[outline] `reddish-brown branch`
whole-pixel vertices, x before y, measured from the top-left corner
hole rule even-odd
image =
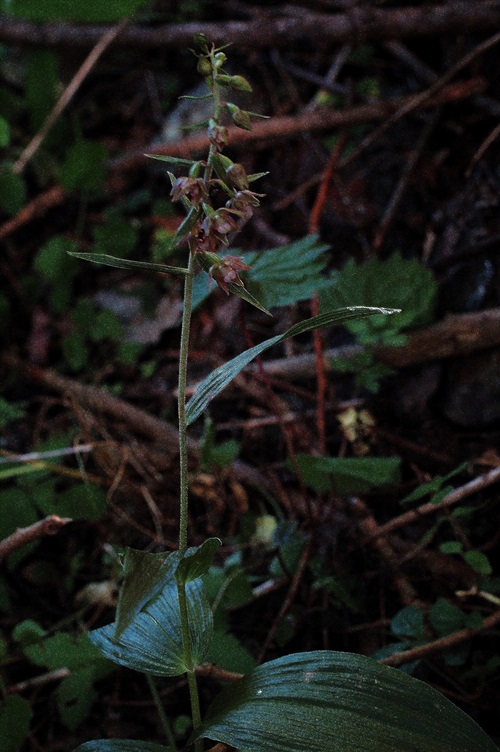
[[[65,525],[72,521],[70,518],[61,518],[56,515],[51,515],[25,528],[19,528],[6,538],[0,542],[0,561],[15,551],[32,542],[42,537],[53,535],[57,534]]]
[[[268,11],[256,20],[215,22],[169,24],[154,27],[132,26],[114,42],[115,46],[142,48],[182,49],[192,46],[194,34],[202,30],[214,44],[227,44],[247,48],[287,47],[329,44],[350,42],[354,44],[369,40],[380,40],[489,29],[500,27],[500,3],[496,0],[487,3],[468,0],[437,5],[424,4],[411,7],[386,9],[370,7],[353,7],[344,13],[325,13],[305,12],[291,16],[275,15]],[[37,24],[4,17],[0,26],[0,41],[17,45],[34,46],[85,47],[93,46],[108,30],[107,26],[79,26],[66,23],[53,23]]]
[[[229,138],[232,148],[245,148],[263,141],[286,139],[305,132],[322,132],[359,123],[385,119],[402,110],[409,111],[428,108],[464,99],[484,91],[486,84],[485,79],[476,77],[441,88],[434,96],[412,95],[354,107],[343,110],[329,110],[323,109],[316,112],[274,118],[255,123],[251,131],[246,131],[234,126],[229,127]],[[165,155],[186,158],[205,152],[209,144],[208,135],[196,134],[175,142],[161,144],[147,150],[150,154]],[[146,148],[113,161],[110,166],[115,171],[134,169],[144,163],[144,152]]]

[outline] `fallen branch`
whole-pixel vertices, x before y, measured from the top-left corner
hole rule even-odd
[[[370,540],[387,535],[402,527],[413,523],[429,515],[438,513],[454,505],[465,498],[486,488],[500,481],[500,466],[475,478],[466,484],[448,493],[441,502],[435,504],[431,502],[424,504],[413,510],[404,513],[394,518],[385,524],[378,527],[366,540]]]
[[[245,148],[263,141],[285,139],[307,132],[320,132],[365,122],[383,120],[398,112],[432,108],[439,105],[461,100],[476,95],[485,89],[486,83],[484,79],[476,77],[444,87],[434,96],[424,96],[426,92],[406,97],[399,97],[341,110],[322,109],[316,112],[274,118],[254,123],[251,131],[243,130],[233,125],[229,129],[229,137],[232,149]],[[150,148],[146,147],[111,162],[109,167],[115,171],[124,171],[134,169],[144,163],[146,149],[150,154],[187,158],[205,152],[209,145],[208,137],[204,134],[196,134],[171,143],[160,144]]]
[[[6,538],[0,542],[0,561],[15,551],[36,540],[43,537],[57,534],[65,525],[72,521],[70,518],[61,518],[56,515],[51,515],[25,528],[19,528]]]
[[[274,15],[268,10],[263,17],[250,21],[232,21],[195,23],[168,24],[155,27],[131,26],[113,42],[115,47],[149,49],[156,48],[177,50],[191,46],[194,34],[202,30],[214,44],[230,44],[242,48],[292,48],[299,44],[303,47],[348,42],[357,44],[370,40],[382,40],[409,37],[419,37],[447,33],[477,31],[500,27],[500,2],[495,1],[486,3],[473,1],[388,9],[369,7],[353,7],[344,13],[318,13],[305,11],[293,16]],[[78,25],[67,23],[50,23],[38,24],[14,19],[4,15],[0,24],[0,42],[26,46],[91,47],[109,30],[109,26]]]
[[[455,648],[473,637],[486,631],[500,624],[500,611],[497,612],[485,618],[482,626],[473,629],[467,628],[417,647],[399,653],[395,653],[380,660],[380,663],[394,667],[398,667],[416,660],[421,660],[441,652]]]

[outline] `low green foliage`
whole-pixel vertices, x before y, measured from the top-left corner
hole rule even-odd
[[[346,458],[310,456],[308,455],[297,455],[296,459],[304,483],[318,492],[323,493],[333,490],[340,496],[366,493],[373,489],[397,484],[400,479],[400,469],[401,461],[399,457],[376,458],[372,457]],[[287,463],[290,468],[294,467],[289,459]]]

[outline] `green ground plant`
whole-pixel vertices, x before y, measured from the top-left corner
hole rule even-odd
[[[207,95],[213,102],[213,114],[207,124],[211,148],[205,161],[163,159],[189,173],[178,178],[171,174],[172,200],[182,202],[187,215],[173,238],[173,247],[188,246],[188,263],[183,267],[113,258],[105,254],[72,254],[101,263],[180,275],[185,279],[179,366],[178,402],[180,466],[178,550],[156,554],[127,549],[123,557],[123,576],[115,622],[90,633],[90,640],[106,659],[146,674],[166,736],[165,746],[141,740],[94,740],[79,746],[79,752],[175,752],[175,737],[158,696],[154,677],[186,677],[191,702],[192,734],[189,743],[201,752],[204,738],[250,752],[398,752],[495,752],[496,746],[471,719],[433,689],[406,674],[359,655],[323,650],[288,655],[252,668],[220,691],[202,718],[198,682],[204,660],[216,654],[211,645],[227,636],[217,610],[221,598],[209,598],[208,591],[215,592],[217,576],[243,577],[238,560],[225,572],[212,565],[221,541],[212,537],[195,547],[188,547],[188,482],[187,427],[205,412],[212,399],[254,358],[285,339],[323,326],[343,324],[395,311],[349,304],[341,309],[326,305],[319,314],[245,351],[210,374],[187,403],[186,388],[189,336],[196,268],[200,267],[228,294],[234,294],[267,313],[267,305],[245,286],[239,274],[249,270],[249,263],[240,256],[225,253],[229,235],[240,229],[258,204],[260,196],[249,187],[261,175],[247,175],[243,167],[222,154],[229,135],[222,116],[229,116],[238,127],[250,129],[252,114],[221,98],[221,87],[247,91],[251,88],[242,76],[225,73],[226,54],[210,45],[201,34],[196,38],[198,70],[208,85]],[[360,474],[359,469],[346,468],[346,484],[371,484],[374,469]],[[394,461],[381,469],[384,483],[393,481],[399,469]],[[325,484],[337,469],[320,457]],[[214,446],[208,438],[208,458],[214,460]]]

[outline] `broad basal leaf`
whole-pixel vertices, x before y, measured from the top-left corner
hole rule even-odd
[[[197,548],[188,550],[185,556],[178,564],[175,575],[177,582],[187,582],[197,579],[207,572],[212,564],[217,549],[221,546],[222,542],[219,538],[209,538]]]
[[[173,581],[176,568],[182,556],[177,552],[155,554],[127,548],[123,562],[124,578],[120,591],[117,608],[115,639],[128,627],[147,603],[157,596],[166,584]]]
[[[257,667],[242,679],[231,683],[215,700],[196,736],[218,741],[248,752],[499,752],[494,743],[468,716],[431,687],[395,669],[389,668],[363,656],[329,651],[317,651],[287,656]]]
[[[105,656],[120,665],[157,676],[176,676],[186,672],[182,639],[177,584],[172,580],[163,589],[161,593],[136,616],[131,624],[115,639],[116,624],[111,624],[90,633],[90,639]],[[210,644],[213,628],[212,612],[199,579],[186,583],[192,659],[195,665],[202,662]]]
[[[212,399],[218,395],[253,359],[274,345],[286,339],[312,330],[324,326],[335,325],[377,314],[390,314],[397,311],[380,308],[371,308],[360,306],[353,306],[335,310],[331,310],[296,324],[284,333],[271,338],[245,351],[235,358],[216,369],[204,379],[189,402],[186,409],[186,415],[188,426],[202,414]]]

